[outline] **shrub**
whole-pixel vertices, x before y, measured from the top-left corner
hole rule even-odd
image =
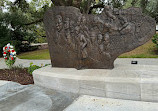
[[[46,64],[43,66],[43,64],[40,65],[42,66],[33,65],[33,63],[31,62],[29,67],[28,68],[28,73],[32,74],[33,71],[42,67],[43,67],[50,65],[51,64]]]
[[[30,66],[28,68],[28,73],[32,74],[33,71],[42,67],[35,65],[32,64],[34,63],[30,63]]]
[[[157,49],[158,47],[158,34],[155,34],[152,39],[152,41],[155,45],[156,44]]]

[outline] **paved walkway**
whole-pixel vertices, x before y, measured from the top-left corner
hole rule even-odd
[[[114,64],[131,64],[131,61],[138,61],[138,64],[143,65],[158,65],[158,58],[119,58],[115,60]],[[20,59],[17,58],[16,63],[15,61],[15,66],[20,66],[18,65],[25,67],[29,67],[31,62],[33,62],[34,65],[39,65],[40,67],[42,63],[43,65],[47,64],[51,64],[51,61],[49,60],[34,60]],[[5,63],[3,58],[0,58],[0,69],[8,68],[7,67]]]
[[[0,86],[0,111],[62,111],[74,101],[79,95],[71,93],[59,91],[54,90],[41,87],[34,85],[21,85],[17,83],[13,82],[9,82],[5,84]]]
[[[131,61],[138,61],[138,64],[141,65],[158,65],[158,58],[117,58],[114,63],[115,64],[131,64]]]
[[[84,95],[84,96],[79,97],[77,101],[74,101],[71,105],[67,107],[64,111],[158,111],[158,103],[147,102],[137,101],[125,100],[115,99],[99,97],[91,96]]]
[[[13,82],[9,82],[5,84],[0,86],[0,111],[158,111],[158,103],[151,102],[135,101],[127,100],[115,99],[100,97],[84,95],[81,96],[77,94],[59,91],[53,90],[54,89],[49,89],[42,87],[34,85],[21,85],[17,83]]]
[[[49,60],[32,60],[22,59],[18,59],[18,57],[15,63],[15,67],[16,66],[29,67],[31,62],[35,65],[41,66],[41,64],[45,65],[46,64],[51,64],[51,61]],[[0,69],[8,68],[7,67],[5,63],[3,58],[0,58]]]

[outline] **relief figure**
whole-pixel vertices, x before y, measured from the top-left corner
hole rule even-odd
[[[58,32],[62,29],[63,25],[62,20],[62,16],[61,15],[57,15],[56,18],[56,27]]]
[[[105,56],[109,59],[112,57],[110,55],[107,51],[108,46],[109,48],[109,36],[107,32],[103,38],[103,35],[102,34],[98,34],[97,40],[98,44],[99,53],[104,55]]]
[[[87,41],[84,35],[82,33],[79,37],[80,43],[80,47],[81,55],[81,59],[84,59],[88,57],[87,50],[86,51]]]
[[[71,40],[70,29],[69,30],[70,26],[70,19],[68,18],[66,18],[64,26],[65,32],[66,41],[67,41],[69,45],[71,44]]]
[[[110,21],[112,20],[110,19],[115,20],[116,18],[114,14],[113,16],[113,11],[110,6],[106,5],[104,8],[104,12],[107,16],[107,18],[108,16]]]
[[[62,33],[63,23],[62,16],[61,15],[57,15],[55,20],[56,22],[56,29],[57,29],[56,33],[56,37],[54,38],[54,42],[57,44],[59,44],[61,37],[62,39],[63,31]]]

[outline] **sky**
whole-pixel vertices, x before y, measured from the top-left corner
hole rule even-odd
[[[5,8],[3,8],[3,12],[7,12],[8,10]],[[10,0],[8,1],[14,2],[16,0]],[[32,0],[25,0],[29,2]]]

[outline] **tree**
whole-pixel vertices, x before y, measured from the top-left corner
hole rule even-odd
[[[45,10],[51,5],[47,3],[50,0],[46,0],[48,1],[46,3],[45,0],[42,1],[44,2],[38,2],[38,4],[37,3],[38,0],[34,0],[30,3],[29,3],[24,0],[17,1],[17,0],[13,3],[8,0],[3,0],[5,1],[0,1],[0,52],[2,52],[2,47],[8,43],[10,42],[11,43],[15,46],[17,52],[25,51],[31,49],[29,48],[28,48],[30,43],[36,41],[37,37],[45,37],[45,33],[43,27],[43,23],[42,23]],[[3,54],[1,53],[0,53],[1,56]],[[36,7],[37,5],[40,7]],[[36,32],[40,32],[40,34],[38,33]],[[44,33],[41,33],[42,32]]]

